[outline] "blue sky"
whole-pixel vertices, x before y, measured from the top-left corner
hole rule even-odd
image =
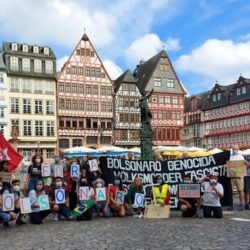
[[[152,1],[146,0],[45,0],[41,1],[27,0],[0,0],[0,41],[13,41],[52,47],[58,59],[58,69],[65,62],[84,32],[84,27],[113,80],[129,67],[132,71],[140,60],[146,60],[161,50],[164,46],[170,58],[181,81],[190,94],[209,90],[217,80],[219,84],[226,85],[236,82],[240,74],[250,79],[250,1],[246,0],[156,0]]]

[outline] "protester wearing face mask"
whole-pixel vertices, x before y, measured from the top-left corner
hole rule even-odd
[[[45,195],[44,187],[44,183],[43,180],[39,180],[39,179],[35,181],[34,185],[34,189],[29,192],[29,196],[31,204],[31,211],[33,211],[29,214],[31,222],[35,224],[41,224],[46,216],[51,212],[50,210],[46,210],[40,211],[39,200],[39,196]]]
[[[124,190],[122,182],[120,177],[116,176],[114,180],[114,185],[111,186],[109,190],[110,202],[110,207],[112,212],[114,216],[118,216],[122,217],[125,216],[125,209],[124,204],[117,204],[115,198],[116,198],[116,194],[119,190],[120,191],[124,192]]]
[[[53,220],[57,220],[61,218],[61,216],[62,216],[68,219],[73,219],[73,217],[70,210],[66,204],[68,203],[68,194],[66,190],[65,191],[65,203],[61,204],[56,204],[55,197],[55,190],[58,189],[64,189],[64,185],[63,180],[61,177],[55,177],[54,182],[55,186],[56,187],[52,189],[49,196],[51,207],[51,209],[53,213]]]
[[[37,154],[35,154],[32,158],[32,165],[29,166],[27,175],[26,179],[27,189],[29,191],[33,189],[34,189],[34,183],[35,183],[37,179],[42,179],[42,167],[43,159],[41,155]]]
[[[200,183],[204,190],[203,201],[203,214],[205,218],[211,218],[213,213],[213,217],[218,218],[222,218],[222,209],[220,201],[220,198],[222,198],[224,194],[224,190],[222,185],[218,182],[218,173],[212,173],[197,182],[198,183]]]
[[[167,205],[169,205],[171,193],[170,192],[168,184],[166,184],[161,176],[156,176],[155,180],[157,185],[154,187],[153,188],[153,197],[156,203],[162,206]]]
[[[178,190],[177,189],[178,207],[182,213],[182,217],[192,217],[201,218],[201,216],[199,212],[201,205],[201,199],[191,198],[181,198],[180,199]],[[186,184],[192,184],[193,182],[190,175],[185,175],[183,179],[183,183]]]
[[[112,215],[109,205],[109,201],[110,203],[108,188],[105,187],[105,183],[103,179],[99,178],[95,181],[93,182],[94,188],[96,205],[95,203],[94,207],[94,211],[97,215],[98,218],[102,212],[103,216],[104,217],[111,217]],[[106,196],[106,200],[104,201],[97,201],[97,188],[105,188]]]

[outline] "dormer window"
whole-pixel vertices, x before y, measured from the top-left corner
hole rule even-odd
[[[16,43],[12,43],[11,45],[12,51],[17,51],[17,44]]]
[[[22,48],[23,52],[26,52],[27,54],[28,50],[28,45],[23,45]]]
[[[245,86],[243,87],[242,88],[242,94],[246,94],[246,86]]]
[[[213,94],[212,99],[213,97],[213,102],[220,101],[221,99],[221,93],[216,93],[218,94]]]
[[[240,87],[236,89],[236,93],[237,95],[246,94],[246,86],[242,86],[244,87]]]
[[[44,49],[44,53],[45,55],[49,55],[49,48],[45,47]]]
[[[241,93],[241,89],[239,88],[237,88],[237,95],[240,95]]]
[[[33,53],[34,53],[38,54],[39,52],[38,46],[33,46]]]

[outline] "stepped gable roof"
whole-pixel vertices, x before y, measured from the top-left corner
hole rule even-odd
[[[6,67],[3,59],[3,52],[0,48],[0,70],[2,71],[6,71]]]
[[[131,71],[130,70],[126,70],[125,72],[114,81],[114,86],[115,90],[114,88],[115,93],[117,92],[122,84],[122,83],[135,84],[136,84],[136,81]]]
[[[138,67],[135,71],[135,74],[134,74],[137,80],[137,84],[141,92],[144,92],[145,89],[155,69],[156,68],[161,57],[168,57],[165,50],[163,50],[151,58],[147,61],[140,65]]]
[[[197,110],[202,109],[202,106],[203,108],[205,102],[206,102],[207,97],[210,91],[205,91],[207,92],[204,92],[194,95],[186,97],[185,96],[184,105],[184,112],[190,112],[191,110],[191,100],[194,98],[198,99],[197,100]]]

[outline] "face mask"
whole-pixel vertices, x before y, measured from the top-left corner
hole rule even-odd
[[[101,183],[97,183],[96,186],[98,188],[102,188],[103,186],[103,184]]]
[[[158,185],[161,185],[163,181],[162,179],[158,179],[157,182]]]
[[[217,180],[215,179],[210,179],[210,184],[214,185],[215,184],[217,183]]]
[[[114,184],[117,186],[121,185],[120,184],[120,180],[114,180]]]
[[[56,182],[56,186],[59,187],[63,186],[62,185],[62,182]]]
[[[41,191],[43,188],[43,186],[41,185],[37,185],[36,187],[37,191]]]
[[[40,164],[41,162],[41,160],[40,159],[36,159],[35,162],[36,164]]]
[[[20,186],[16,185],[14,187],[13,185],[13,190],[16,191],[20,191]]]

